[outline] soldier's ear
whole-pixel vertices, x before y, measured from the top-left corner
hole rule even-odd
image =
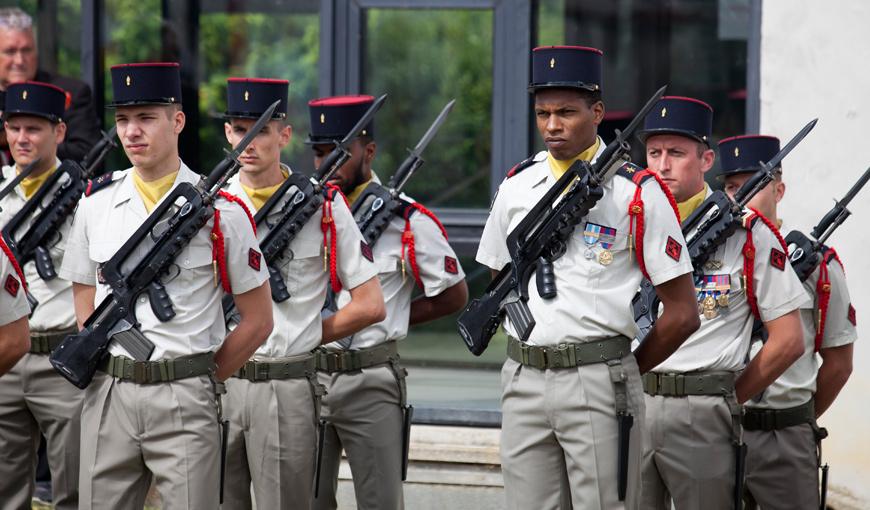
[[[67,125],[61,121],[55,127],[55,143],[59,145],[65,140],[65,136],[67,131]]]
[[[230,122],[225,122],[224,125],[225,136],[230,145],[233,145],[233,141],[231,137],[232,135],[232,126]]]
[[[365,151],[364,156],[366,164],[371,164],[375,156],[376,152],[377,146],[375,141],[371,141],[365,145],[364,149]]]
[[[179,108],[173,115],[174,123],[174,130],[175,134],[180,134],[184,127],[186,122],[186,117],[183,111]]]
[[[292,138],[292,126],[288,123],[281,122],[279,125],[279,144],[282,149],[288,144]]]

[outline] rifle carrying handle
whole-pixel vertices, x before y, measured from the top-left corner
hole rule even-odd
[[[268,266],[272,298],[274,302],[279,303],[285,301],[290,298],[290,294],[287,288],[284,280],[278,269]]]
[[[43,281],[49,281],[57,277],[53,262],[48,249],[42,246],[36,246],[34,260],[37,272]]]
[[[163,284],[157,281],[153,281],[149,285],[147,293],[149,298],[151,308],[156,317],[162,322],[166,322],[170,320],[176,315],[170,298]]]

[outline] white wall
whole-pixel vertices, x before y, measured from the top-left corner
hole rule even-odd
[[[817,127],[784,162],[784,175],[788,188],[780,215],[807,232],[831,206],[833,197],[840,197],[870,164],[870,29],[870,0],[762,0],[761,87],[761,132],[788,139],[811,118],[820,118]],[[824,443],[824,455],[831,466],[831,477],[839,492],[851,493],[866,504],[870,502],[870,325],[870,190],[869,184],[850,207],[853,215],[834,235],[830,244],[836,247],[845,265],[853,303],[857,310],[859,339],[855,347],[855,370],[843,393],[820,421],[832,434]]]

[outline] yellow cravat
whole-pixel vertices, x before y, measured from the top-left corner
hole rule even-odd
[[[357,200],[364,190],[373,179],[371,177],[369,180],[357,186],[347,197],[349,203],[352,204]]]
[[[683,202],[677,203],[680,218],[684,221],[699,207],[706,197],[707,190],[707,186],[705,182],[703,189],[700,192]]]
[[[548,152],[547,156],[551,171],[554,176],[557,180],[562,177],[570,166],[574,163],[579,160],[591,161],[599,149],[600,143],[600,139],[596,137],[596,139],[592,146],[588,148],[575,157],[568,160],[560,160],[556,159]]]
[[[52,168],[34,177],[32,174],[20,182],[20,186],[24,194],[26,199],[29,199],[45,182],[55,171],[57,167],[52,167]],[[17,173],[20,173],[20,169],[17,169]]]
[[[174,183],[178,174],[178,171],[152,181],[144,181],[134,169],[132,172],[134,186],[142,199],[148,214],[153,210],[157,203],[169,190]]]
[[[283,184],[283,180],[281,182],[275,185],[262,188],[254,188],[246,186],[240,182],[242,188],[251,201],[256,211],[259,210],[278,189]],[[290,174],[282,168],[282,174],[285,180]]]

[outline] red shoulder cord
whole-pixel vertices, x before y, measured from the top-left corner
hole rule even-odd
[[[820,273],[816,286],[819,308],[819,314],[816,335],[814,341],[815,352],[819,352],[822,344],[830,298],[831,291],[832,289],[827,265],[832,259],[835,260],[843,267],[842,263],[836,252],[833,248],[829,248],[823,257],[822,262],[819,267]]]
[[[0,248],[5,254],[9,260],[15,272],[19,278],[23,287],[27,290],[27,283],[21,268],[14,256],[11,250],[0,235]]]
[[[336,194],[340,195],[347,204],[347,200],[336,185],[326,184],[326,198],[322,205],[322,210],[321,229],[323,233],[324,261],[324,272],[328,267],[331,287],[333,291],[337,293],[342,289],[342,285],[337,275],[337,231],[332,211],[332,202]]]
[[[778,228],[767,218],[758,210],[750,207],[749,209],[751,210],[753,214],[757,216],[771,231],[775,236],[786,255],[788,255],[788,250],[787,245]]]
[[[449,239],[447,233],[443,225],[433,213],[420,203],[412,202],[405,210],[404,214],[405,224],[404,230],[402,236],[402,250],[401,255],[403,274],[404,277],[404,262],[407,251],[408,260],[411,266],[412,273],[417,284],[423,289],[423,284],[419,272],[419,267],[416,261],[415,244],[414,235],[411,228],[410,219],[411,214],[416,210],[432,219],[438,227],[445,239]]]
[[[646,270],[643,254],[644,218],[644,204],[642,198],[642,182],[647,176],[652,175],[663,191],[673,209],[679,224],[680,217],[675,199],[669,189],[657,174],[648,170],[643,170],[634,174],[632,180],[636,185],[635,193],[628,209],[630,221],[629,230],[629,250],[631,249],[632,241],[634,237],[634,246],[637,253],[639,267],[644,277],[648,280],[649,276]]]
[[[213,226],[211,234],[213,266],[215,273],[215,278],[219,275],[222,287],[226,293],[231,294],[232,290],[228,273],[225,251],[225,238],[220,226],[220,210],[215,207]],[[230,202],[238,204],[246,214],[249,220],[256,237],[256,225],[253,217],[250,211],[242,200],[238,197],[220,189],[218,196]]]
[[[744,244],[742,252],[743,256],[743,284],[747,297],[747,301],[749,305],[751,312],[756,319],[760,320],[760,316],[753,285],[754,277],[754,268],[755,250],[752,231],[752,226],[755,218],[760,217],[755,211],[745,216],[743,220],[743,226],[746,231],[746,240]]]

